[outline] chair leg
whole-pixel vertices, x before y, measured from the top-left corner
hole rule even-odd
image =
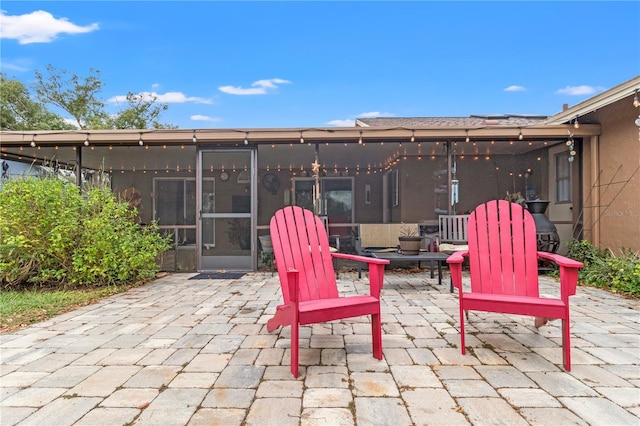
[[[291,365],[290,367],[292,375],[296,378],[298,377],[299,363],[299,325],[296,321],[296,323],[291,325],[291,343],[290,341],[291,349]]]
[[[562,334],[563,356],[563,363],[565,368],[567,372],[571,372],[570,339],[570,322],[568,318],[562,320]]]
[[[464,330],[465,322],[465,316],[467,316],[468,312],[463,309],[462,303],[460,303],[460,333],[461,351],[462,355],[466,355],[465,338],[465,328]]]
[[[380,361],[382,358],[382,339],[381,322],[381,318],[380,314],[373,314],[371,317],[373,356]]]

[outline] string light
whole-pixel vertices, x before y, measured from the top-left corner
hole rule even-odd
[[[362,134],[364,133],[361,131],[358,133],[360,134],[358,143],[361,145],[362,145],[363,141]]]
[[[303,132],[304,131],[300,131],[300,142],[301,144],[304,143]]]
[[[410,140],[413,144],[415,141],[415,130],[412,130],[412,135]]]
[[[574,122],[574,127],[575,129],[579,129],[580,126],[578,120],[578,116],[576,115]]]
[[[143,147],[144,143],[142,139],[142,132],[140,132],[139,137],[138,145],[139,144],[141,147],[142,145]]]
[[[569,154],[568,161],[573,163],[574,159],[574,158],[577,153],[574,148],[574,143],[573,134],[570,132],[568,132],[569,138],[566,143],[569,149]]]
[[[31,139],[30,145],[31,147],[35,147],[36,145],[35,138],[35,134],[32,135],[32,141]]]
[[[523,134],[521,129],[520,129],[518,137],[520,141],[521,140],[523,139]]]
[[[86,138],[84,142],[84,146],[89,146],[90,142],[89,141],[89,133],[87,133],[86,136]]]
[[[248,143],[248,136],[249,132],[246,132],[245,134],[244,145],[248,145],[249,141]]]
[[[193,130],[192,141],[193,143],[197,143],[196,131],[195,129]]]
[[[469,133],[468,129],[465,129],[466,135],[466,139],[464,140],[468,143],[470,140]]]
[[[638,97],[638,89],[636,89],[635,92],[633,100],[633,106],[636,107],[640,107],[640,101]]]

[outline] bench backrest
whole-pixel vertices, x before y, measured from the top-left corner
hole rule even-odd
[[[390,248],[397,247],[399,243],[398,237],[402,235],[403,230],[410,230],[415,232],[414,236],[419,236],[419,225],[416,223],[409,224],[405,223],[377,223],[373,224],[359,224],[359,239],[361,247],[364,249],[372,247],[379,248]]]
[[[439,240],[441,243],[460,244],[467,244],[468,240],[468,223],[469,215],[439,215]]]

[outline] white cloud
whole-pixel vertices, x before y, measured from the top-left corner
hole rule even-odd
[[[354,127],[356,122],[352,119],[346,119],[344,120],[332,120],[327,123],[329,125],[339,127]]]
[[[5,39],[16,39],[20,44],[41,43],[45,43],[52,42],[60,34],[75,34],[92,32],[100,28],[97,23],[93,23],[87,26],[80,26],[69,22],[67,18],[56,19],[48,12],[39,10],[28,14],[20,15],[6,15],[4,11],[0,11],[0,19],[2,23],[0,27],[0,38]]]
[[[190,119],[194,121],[201,121],[216,122],[220,122],[221,120],[220,118],[207,116],[205,115],[196,114],[191,116],[190,115]]]
[[[267,94],[270,89],[277,89],[278,85],[291,83],[290,81],[277,78],[272,79],[268,79],[258,80],[251,84],[251,88],[244,88],[236,86],[220,86],[218,89],[224,93],[235,95],[260,95]]]
[[[510,85],[503,90],[506,92],[513,92],[526,91],[527,89],[525,87],[517,85]]]
[[[374,111],[372,112],[364,112],[357,115],[354,117],[361,118],[367,118],[388,117],[393,117],[395,114],[384,112],[380,112]],[[338,119],[327,122],[328,125],[339,127],[351,127],[355,126],[355,119]]]
[[[602,90],[604,89],[600,87],[596,87],[585,85],[579,86],[567,86],[562,89],[558,89],[556,93],[558,94],[573,95],[571,96],[578,95],[590,95]]]
[[[392,117],[395,115],[391,113],[385,113],[379,112],[375,111],[377,112],[365,112],[358,115],[356,116],[359,118],[368,118],[387,117]]]
[[[161,94],[154,92],[141,92],[137,94],[146,97],[157,97],[156,102],[167,103],[190,103],[211,104],[212,100],[211,99],[196,97],[189,97],[185,95],[181,92],[166,92],[165,94]],[[108,99],[108,102],[117,103],[126,103],[126,95],[118,95]]]
[[[26,61],[21,60],[13,61],[8,61],[4,58],[0,64],[0,69],[3,71],[10,71],[22,73],[31,70],[31,64]]]
[[[76,128],[80,129],[80,128],[76,120],[75,119],[67,118],[63,118],[63,121],[68,124],[71,125],[75,126]]]

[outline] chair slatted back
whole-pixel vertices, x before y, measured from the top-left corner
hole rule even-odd
[[[272,239],[275,260],[280,280],[285,304],[290,302],[289,288],[287,278],[287,271],[293,269],[299,271],[299,301],[333,298],[338,297],[338,293],[335,275],[326,229],[322,220],[310,211],[297,206],[288,206],[275,213],[270,222],[270,232]]]
[[[469,265],[473,292],[539,297],[536,230],[534,220],[530,213],[519,205],[505,200],[496,200],[481,205],[470,215],[468,225]]]

